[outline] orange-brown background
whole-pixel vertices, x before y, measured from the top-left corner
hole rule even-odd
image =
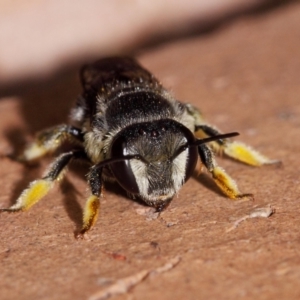
[[[89,235],[89,240],[75,241],[73,232],[80,223],[82,210],[86,194],[85,167],[72,167],[61,186],[57,186],[49,195],[27,213],[14,215],[0,214],[0,299],[86,299],[116,280],[135,274],[142,270],[160,267],[172,258],[179,255],[182,261],[171,270],[148,278],[126,293],[113,299],[300,299],[300,259],[299,255],[300,237],[299,223],[300,141],[300,80],[300,5],[296,2],[232,19],[205,33],[169,41],[141,51],[138,57],[142,64],[155,74],[180,100],[191,103],[201,108],[209,122],[216,125],[224,131],[240,131],[240,138],[270,157],[283,160],[283,167],[252,168],[227,159],[219,159],[220,164],[237,180],[242,191],[255,193],[255,202],[235,203],[221,196],[205,174],[189,180],[159,220],[149,220],[136,212],[140,206],[124,196],[119,188],[110,185],[103,201],[99,221]],[[0,102],[0,152],[4,154],[19,148],[35,131],[65,121],[69,109],[80,90],[77,74],[71,68],[65,69],[61,60],[63,72],[57,73],[57,69],[42,71],[44,79],[36,83],[36,73],[20,70],[18,79],[10,75],[9,69],[2,68],[2,98]],[[13,202],[28,182],[41,175],[49,160],[45,159],[40,167],[28,168],[2,156],[0,172],[0,204],[3,208]],[[271,218],[248,219],[233,231],[225,233],[235,220],[245,215],[257,205],[265,207],[270,203],[277,211]],[[84,56],[81,52],[79,61],[92,56]],[[6,14],[11,13],[7,5]],[[71,66],[71,59],[65,66]]]

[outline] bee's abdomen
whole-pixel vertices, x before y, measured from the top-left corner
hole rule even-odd
[[[86,65],[81,69],[81,80],[84,90],[93,90],[103,97],[109,96],[111,93],[122,90],[123,88],[137,86],[151,87],[160,86],[160,84],[156,78],[149,72],[140,66],[137,61],[131,58],[123,57],[124,58],[116,57],[112,57],[110,58],[102,59],[92,64]]]

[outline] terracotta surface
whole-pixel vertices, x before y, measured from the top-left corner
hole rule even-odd
[[[200,107],[210,123],[215,124],[225,132],[238,130],[241,134],[239,138],[270,157],[283,160],[283,167],[252,168],[225,158],[217,161],[238,181],[241,191],[255,193],[255,202],[234,202],[223,197],[206,174],[190,179],[160,218],[151,221],[144,213],[144,207],[126,198],[117,186],[109,186],[102,203],[100,219],[86,241],[74,240],[74,230],[80,225],[82,209],[86,195],[85,166],[73,166],[61,185],[56,187],[47,197],[26,213],[0,216],[1,235],[0,254],[0,299],[97,299],[91,297],[120,279],[140,274],[143,270],[148,274],[129,291],[112,299],[300,299],[300,259],[299,255],[300,237],[299,222],[300,170],[299,143],[300,125],[300,77],[300,4],[296,3],[272,11],[243,18],[208,34],[164,45],[143,54],[139,60],[182,100]],[[6,97],[0,101],[0,152],[5,154],[19,148],[35,131],[64,121],[73,100],[80,91],[77,74],[69,74],[49,82],[15,91],[16,96]],[[13,202],[30,181],[41,175],[50,159],[44,159],[40,167],[27,167],[3,157],[1,161],[0,204],[3,208]],[[238,227],[228,232],[236,220],[246,215],[256,207],[267,207],[269,204],[277,210],[270,218],[252,218],[240,223]],[[166,265],[179,256],[181,261],[176,265]]]

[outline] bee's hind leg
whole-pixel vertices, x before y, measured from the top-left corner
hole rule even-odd
[[[260,153],[256,150],[249,146],[241,142],[236,141],[232,141],[228,139],[222,139],[209,143],[210,147],[217,153],[224,153],[228,156],[249,165],[254,166],[258,166],[270,164],[280,164],[280,161],[270,159]],[[219,131],[212,127],[208,125],[200,125],[196,127],[195,134],[197,138],[202,138],[219,135]]]
[[[72,144],[81,146],[83,142],[83,135],[80,129],[75,127],[64,124],[50,128],[46,129],[38,133],[37,134],[34,141],[28,144],[22,154],[18,157],[16,159],[23,162],[29,162],[34,161],[47,154],[52,153],[58,149],[67,140],[71,142]]]
[[[43,178],[34,181],[30,183],[29,187],[23,191],[17,200],[15,204],[8,208],[4,208],[0,209],[0,212],[14,212],[25,211],[35,204],[49,192],[53,186],[55,181],[61,178],[63,171],[72,159],[87,159],[85,154],[83,150],[75,150],[65,153],[61,154],[51,165],[49,169]]]

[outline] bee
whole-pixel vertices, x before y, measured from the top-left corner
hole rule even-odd
[[[23,161],[29,162],[38,159],[47,154],[61,150],[61,154],[52,163],[42,178],[34,181],[21,194],[14,205],[8,208],[1,208],[0,212],[13,212],[26,211],[48,193],[56,181],[62,177],[64,170],[72,160],[85,160],[91,165],[87,176],[90,193],[85,204],[82,227],[76,236],[81,237],[92,228],[98,216],[103,189],[103,182],[111,180],[117,182],[132,198],[137,197],[160,212],[167,206],[183,185],[193,173],[199,158],[201,162],[211,175],[216,184],[226,196],[232,199],[251,198],[253,194],[245,194],[240,192],[235,181],[217,164],[214,153],[221,153],[250,165],[257,166],[277,162],[269,159],[247,145],[230,139],[239,133],[221,134],[217,129],[206,123],[200,111],[192,105],[182,103],[175,99],[150,72],[141,67],[135,59],[124,57],[114,57],[99,60],[82,68],[80,74],[83,90],[71,112],[70,123],[56,126],[42,131],[36,135],[35,140],[26,147],[21,157]],[[73,146],[64,153],[61,147],[67,142]]]

